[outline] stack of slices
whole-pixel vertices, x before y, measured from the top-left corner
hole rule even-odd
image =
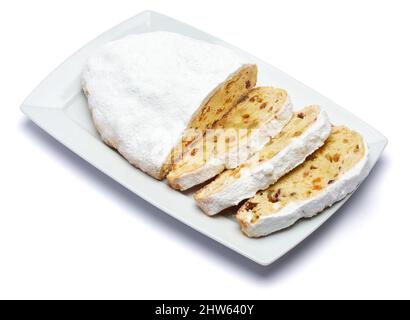
[[[250,237],[260,237],[288,227],[301,218],[313,216],[355,190],[368,173],[368,148],[360,134],[343,126],[332,126],[325,111],[320,106],[312,105],[293,112],[289,94],[283,89],[271,87],[257,87],[257,66],[247,59],[226,48],[166,32],[155,32],[149,34],[135,35],[110,43],[90,58],[83,73],[82,84],[95,125],[104,142],[116,149],[132,164],[159,180],[166,177],[170,187],[183,191],[207,182],[194,195],[197,205],[209,216],[215,215],[228,208],[242,204],[237,212],[236,218],[244,234]]]
[[[300,164],[312,153],[321,146],[329,135],[330,131],[330,125],[326,113],[317,106],[310,106],[305,108],[300,112],[294,113],[291,119],[279,134],[275,136],[258,152],[246,161],[241,164],[235,169],[225,171],[209,184],[200,190],[195,194],[195,198],[202,210],[209,215],[213,215],[226,208],[236,205],[241,201],[249,198],[255,195],[257,191],[265,189],[275,182],[282,176]]]
[[[259,87],[251,90],[244,96],[222,118],[213,125],[212,129],[205,132],[202,140],[191,147],[189,152],[185,154],[182,160],[176,163],[167,177],[169,183],[174,189],[185,190],[212,178],[226,169],[236,168],[241,162],[260,150],[271,138],[280,132],[289,121],[292,115],[292,108],[286,91],[269,87]]]

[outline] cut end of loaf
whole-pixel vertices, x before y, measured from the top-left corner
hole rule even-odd
[[[192,149],[192,148],[203,135],[206,130],[214,127],[216,123],[236,105],[249,91],[256,86],[258,69],[256,64],[248,64],[242,66],[232,74],[221,84],[206,97],[203,104],[193,116],[182,137],[170,153],[166,161],[162,167],[160,177],[163,178],[171,171],[174,164],[181,160],[182,156]]]

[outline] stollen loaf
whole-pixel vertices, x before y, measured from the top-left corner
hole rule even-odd
[[[88,105],[96,128],[104,142],[114,148],[132,164],[154,177],[161,180],[170,168],[166,163],[170,158],[171,152],[183,135],[184,130],[191,124],[195,125],[206,103],[212,100],[213,95],[218,94],[217,99],[218,107],[212,106],[212,112],[221,107],[220,118],[230,109],[230,105],[241,95],[241,89],[245,92],[256,85],[256,66],[248,59],[230,49],[170,32],[154,32],[129,35],[121,39],[108,43],[98,50],[87,60],[82,75],[82,88],[88,100]],[[230,82],[235,92],[220,93]]]

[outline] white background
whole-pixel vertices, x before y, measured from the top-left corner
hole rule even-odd
[[[220,1],[72,1],[14,1],[0,3],[0,95],[1,99],[0,134],[1,139],[0,176],[0,298],[244,298],[265,299],[288,298],[410,298],[410,211],[408,205],[410,197],[409,179],[410,71],[410,9],[408,1]],[[381,159],[367,180],[341,211],[306,241],[278,262],[268,267],[258,266],[167,216],[114,182],[58,143],[26,119],[19,109],[21,102],[46,75],[82,45],[118,23],[146,9],[156,10],[206,31],[267,61],[347,108],[386,135],[390,142]]]

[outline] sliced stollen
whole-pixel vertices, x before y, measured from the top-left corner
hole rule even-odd
[[[360,134],[343,126],[332,127],[331,134],[325,144],[308,158],[304,163],[283,177],[274,184],[264,191],[258,192],[256,196],[250,199],[241,207],[236,216],[243,232],[250,237],[260,237],[288,227],[301,218],[313,216],[340,200],[355,190],[368,174],[370,168],[369,163],[368,148]]]
[[[271,87],[259,87],[251,90],[220,120],[216,122],[212,129],[206,131],[201,141],[197,142],[183,158],[173,166],[172,170],[167,177],[170,186],[176,189],[184,190],[206,181],[220,173],[226,168],[234,168],[258,151],[274,136],[278,134],[289,121],[292,115],[292,108],[289,96],[285,90]]]
[[[114,148],[132,164],[156,178],[162,179],[169,170],[169,161],[171,152],[180,139],[184,131],[192,123],[195,127],[198,117],[192,116],[205,108],[205,104],[214,101],[208,114],[215,114],[219,104],[222,108],[220,117],[231,108],[231,103],[254,86],[256,82],[256,66],[246,57],[228,48],[173,33],[163,31],[129,35],[121,39],[105,44],[88,58],[82,74],[82,85],[95,126],[104,142]],[[202,118],[204,124],[207,125],[207,120]]]
[[[279,134],[273,138],[258,152],[248,160],[235,169],[231,170],[227,170],[222,173],[213,181],[195,193],[195,199],[200,208],[208,215],[213,215],[229,207],[236,205],[245,199],[253,197],[257,191],[265,189],[275,182],[281,177],[293,169],[304,161],[306,157],[322,146],[329,135],[331,130],[331,126],[326,112],[317,106],[309,106],[293,114],[292,118]]]

